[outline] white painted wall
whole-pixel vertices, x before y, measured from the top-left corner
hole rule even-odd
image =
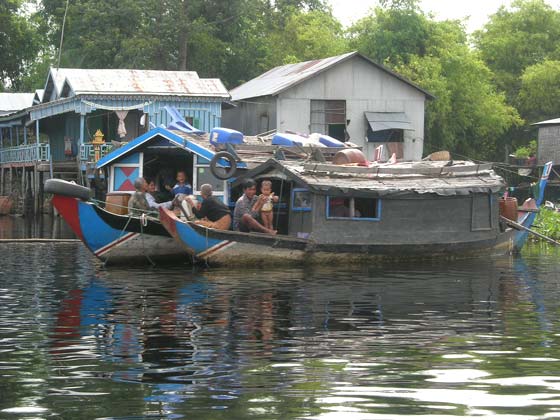
[[[363,147],[368,157],[372,158],[374,145],[366,142],[367,122],[363,112],[405,112],[414,127],[414,131],[405,131],[404,148],[404,160],[421,160],[423,149],[425,94],[390,74],[376,67],[361,57],[354,57],[280,94],[277,103],[277,125],[278,131],[290,130],[309,134],[310,126],[310,100],[346,100],[346,117],[350,122],[347,128],[351,141]]]

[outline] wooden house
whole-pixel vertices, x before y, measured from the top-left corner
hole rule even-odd
[[[532,124],[538,127],[538,144],[537,161],[539,165],[541,165],[552,159],[556,165],[560,163],[560,118],[553,119],[539,122]]]
[[[235,108],[225,110],[222,125],[238,130],[248,135],[253,135],[271,130],[296,132],[305,134],[320,133],[361,146],[368,157],[372,158],[375,148],[383,144],[386,158],[394,152],[399,159],[416,160],[421,159],[423,151],[425,101],[434,98],[430,93],[383,66],[356,52],[352,52],[338,56],[276,67],[230,91]]]
[[[0,124],[15,124],[16,116],[23,135],[11,143],[3,142],[0,149],[0,162],[2,174],[16,164],[36,173],[31,181],[32,190],[37,191],[48,176],[75,180],[83,184],[87,184],[86,168],[93,166],[87,164],[103,156],[116,144],[130,141],[155,127],[172,125],[174,121],[184,118],[195,127],[205,131],[220,125],[222,102],[229,99],[230,95],[220,80],[199,78],[195,71],[175,71],[108,69],[70,69],[63,68],[50,70],[43,90],[30,95],[32,101],[18,113],[0,117]],[[96,133],[103,135],[102,143],[98,144],[96,150],[92,141]],[[27,190],[23,168],[21,176],[21,191]],[[171,108],[175,110],[175,116],[165,110]],[[2,182],[2,190],[8,189],[8,185]]]

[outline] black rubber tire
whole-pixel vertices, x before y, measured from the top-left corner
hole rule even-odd
[[[213,176],[221,180],[226,180],[234,176],[237,170],[237,163],[234,156],[230,153],[226,151],[221,151],[216,153],[210,162],[210,170]],[[225,160],[229,163],[229,168],[225,168],[218,166],[218,161],[222,159]]]
[[[89,200],[91,194],[91,190],[84,186],[70,182],[60,179],[53,178],[46,181],[44,187],[44,191],[47,193],[70,197],[77,198],[85,201]]]

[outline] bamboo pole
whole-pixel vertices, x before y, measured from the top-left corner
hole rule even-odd
[[[501,217],[499,218],[507,224],[518,230],[524,230],[536,236],[553,244],[557,246],[560,246],[560,242],[555,241],[555,240],[537,232],[518,223],[507,218],[503,216],[499,216]]]

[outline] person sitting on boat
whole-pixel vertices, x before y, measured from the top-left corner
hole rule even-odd
[[[209,184],[203,184],[200,188],[200,194],[202,198],[202,203],[198,204],[193,201],[191,197],[187,197],[186,199],[192,207],[192,210],[195,216],[199,219],[194,222],[200,225],[216,229],[229,230],[231,225],[232,220],[228,206],[221,201],[212,196],[212,186]]]
[[[233,229],[237,231],[246,232],[255,231],[274,235],[278,232],[275,230],[269,229],[262,225],[258,219],[260,211],[265,201],[266,197],[262,195],[257,197],[256,192],[256,182],[251,179],[247,179],[243,184],[243,195],[237,200],[234,211],[233,224]]]
[[[146,198],[146,193],[148,190],[148,185],[145,179],[140,177],[134,181],[134,185],[135,191],[129,200],[128,205],[128,211],[129,215],[137,216],[150,210],[150,207]]]
[[[177,172],[176,180],[177,182],[172,189],[172,192],[174,196],[181,194],[188,195],[192,195],[193,191],[192,186],[189,182],[185,171],[181,170]]]
[[[268,230],[273,230],[273,203],[278,202],[278,196],[276,196],[272,190],[272,182],[269,180],[263,180],[261,183],[261,196],[265,196],[264,201],[260,209],[260,216],[263,224]]]
[[[173,208],[172,207],[172,201],[168,201],[159,203],[156,199],[157,192],[155,182],[152,180],[145,181],[148,183],[147,192],[145,193],[146,199],[150,208],[155,209],[162,207],[169,209]]]

